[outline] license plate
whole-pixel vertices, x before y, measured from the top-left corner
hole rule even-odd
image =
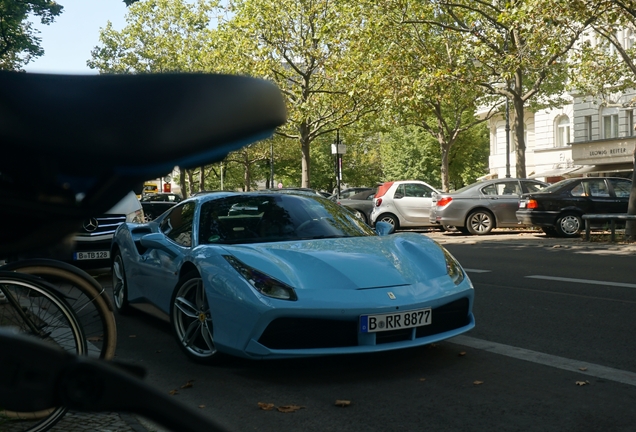
[[[397,313],[370,315],[364,315],[360,316],[360,331],[363,333],[368,333],[384,331],[417,327],[431,324],[432,320],[432,313],[431,309],[421,309],[419,310],[409,311]]]
[[[524,201],[520,201],[519,206],[519,208],[526,208],[526,202]]]
[[[110,251],[90,251],[88,252],[77,252],[73,255],[75,260],[85,260],[106,259],[110,258]]]

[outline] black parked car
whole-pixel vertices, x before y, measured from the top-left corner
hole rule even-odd
[[[173,193],[158,193],[154,194],[148,194],[143,196],[140,200],[144,213],[146,221],[152,220],[182,200],[180,195]]]
[[[518,220],[521,224],[541,227],[546,234],[551,236],[572,237],[578,236],[585,226],[581,216],[588,214],[626,213],[631,187],[631,181],[623,178],[605,177],[592,177],[590,178],[574,178],[563,180],[548,187],[537,193],[530,193],[522,195],[516,215]]]

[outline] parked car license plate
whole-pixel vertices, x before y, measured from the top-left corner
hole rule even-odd
[[[360,316],[360,331],[363,333],[368,333],[384,331],[417,327],[431,324],[432,320],[432,312],[430,308],[389,314],[365,315]]]
[[[88,252],[77,252],[73,255],[75,260],[84,260],[105,259],[110,259],[110,251],[90,251]]]

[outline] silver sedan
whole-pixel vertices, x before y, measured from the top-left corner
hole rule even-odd
[[[515,213],[518,209],[520,194],[531,192],[537,192],[549,185],[546,183],[531,179],[504,178],[477,182],[451,193],[444,193],[436,194],[433,198],[430,215],[430,222],[441,226],[447,229],[453,227],[465,234],[481,235],[490,233],[493,228],[520,227]]]

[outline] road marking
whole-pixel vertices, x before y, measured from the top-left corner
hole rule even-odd
[[[624,283],[612,282],[592,280],[580,279],[570,278],[554,277],[550,276],[534,275],[526,276],[526,278],[530,278],[539,279],[549,280],[578,283],[599,285],[610,286],[624,287],[631,288],[636,288],[636,284]]]
[[[492,272],[492,270],[473,269],[469,269],[465,268],[463,269],[467,272],[478,273],[483,273]]]
[[[523,360],[589,376],[613,381],[634,386],[636,386],[636,373],[631,372],[565,358],[498,343],[461,335],[450,339],[448,341],[462,345],[518,359]],[[587,368],[583,372],[581,368]]]

